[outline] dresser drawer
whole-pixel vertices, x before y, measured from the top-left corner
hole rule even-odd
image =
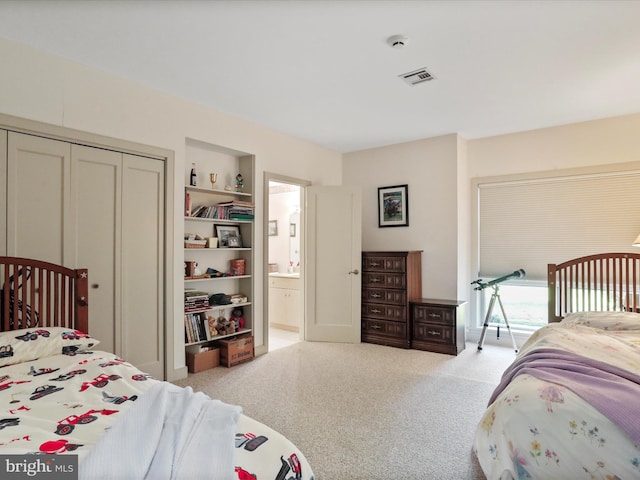
[[[362,289],[362,302],[381,303],[385,303],[401,305],[406,305],[406,290],[395,290],[372,288],[368,287]]]
[[[362,283],[362,288],[372,287],[401,288],[406,288],[406,275],[402,274],[383,273],[363,272]]]
[[[362,317],[370,317],[388,320],[407,322],[407,311],[406,306],[368,303],[362,303]]]
[[[453,344],[454,334],[453,327],[449,327],[437,324],[417,323],[413,327],[413,338],[418,341],[433,343]]]
[[[363,255],[363,264],[362,266],[364,271],[391,272],[397,272],[404,273],[406,270],[406,261],[404,257],[397,257],[377,256]]]
[[[377,335],[399,339],[406,340],[408,336],[406,323],[393,322],[363,318],[362,321],[362,331],[363,335]]]
[[[423,305],[412,304],[413,312],[412,310],[413,320],[415,323],[426,322],[433,324],[455,325],[455,310],[451,308],[447,308]]]

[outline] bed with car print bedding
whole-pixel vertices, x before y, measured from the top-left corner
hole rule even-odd
[[[87,270],[73,270],[39,261],[0,256],[0,279],[4,279],[0,343],[0,454],[77,455],[79,463],[79,478],[248,479],[313,479],[313,473],[305,457],[289,440],[269,427],[242,414],[240,407],[214,400],[201,393],[156,380],[114,354],[99,350],[99,341],[86,333],[88,300],[86,286]]]
[[[640,254],[613,253],[582,257],[560,264],[549,264],[549,324],[535,332],[521,349],[512,365],[504,373],[500,383],[489,400],[487,409],[477,427],[473,448],[487,479],[595,479],[640,478],[640,350],[640,318],[637,297],[640,286]]]

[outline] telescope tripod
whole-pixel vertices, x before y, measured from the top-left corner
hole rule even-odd
[[[499,340],[500,334],[500,328],[501,324],[493,323],[492,325],[489,321],[497,298],[497,300],[503,315],[505,324],[510,335],[515,352],[518,353],[518,348],[507,318],[499,293],[498,284],[492,285],[493,291],[485,319],[480,339],[478,345],[478,350],[482,350],[486,334],[487,329],[489,326],[493,326],[497,327],[497,337]]]

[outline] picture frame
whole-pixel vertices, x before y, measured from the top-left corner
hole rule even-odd
[[[268,223],[268,236],[276,236],[278,235],[277,226],[277,220],[269,220]]]
[[[231,234],[227,236],[227,248],[240,248],[242,247],[241,238],[240,236],[232,235]]]
[[[221,248],[229,248],[228,241],[229,237],[232,236],[237,237],[241,247],[240,235],[240,231],[238,225],[222,225],[216,224],[215,227],[216,235],[218,238],[218,246]]]
[[[290,223],[289,228],[289,236],[291,237],[295,237],[296,235],[296,224],[294,223]]]
[[[392,227],[409,226],[409,213],[408,190],[408,184],[398,185],[378,188],[378,224],[379,228],[388,227]]]

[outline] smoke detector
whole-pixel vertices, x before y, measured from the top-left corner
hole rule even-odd
[[[395,49],[401,49],[409,43],[409,39],[407,36],[403,35],[394,35],[390,37],[387,40],[388,45]]]

